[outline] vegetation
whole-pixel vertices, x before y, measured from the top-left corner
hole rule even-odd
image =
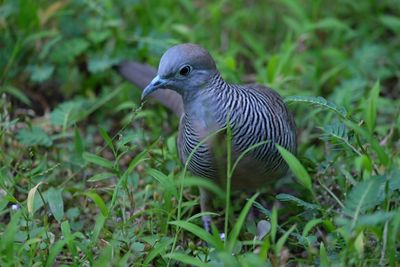
[[[208,3],[204,1],[64,0],[2,0],[0,7],[0,266],[111,266],[182,266],[186,265],[203,266],[399,266],[400,255],[400,2],[396,0],[281,1],[219,0]],[[224,216],[226,195],[220,188],[187,173],[177,157],[175,143],[178,120],[157,103],[140,104],[140,92],[113,71],[111,66],[123,59],[132,59],[156,66],[163,51],[174,43],[198,42],[211,51],[224,78],[231,82],[258,82],[273,87],[284,96],[296,119],[299,143],[297,158],[280,147],[282,154],[291,167],[293,176],[282,180],[259,195],[237,195],[228,203],[229,213]],[[196,184],[205,186],[217,192],[220,208],[213,216],[216,226],[211,234],[202,230]],[[261,213],[256,221],[245,218],[252,205]],[[225,222],[228,230],[223,241],[219,236]]]

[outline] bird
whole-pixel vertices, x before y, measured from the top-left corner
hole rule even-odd
[[[297,144],[294,117],[285,104],[282,97],[271,88],[258,84],[232,84],[225,81],[222,77],[211,54],[200,45],[189,43],[174,45],[166,50],[159,62],[158,71],[145,64],[129,61],[124,61],[118,65],[118,71],[126,79],[142,89],[142,101],[150,96],[156,99],[176,114],[180,119],[177,146],[180,159],[194,175],[209,179],[222,186],[226,183],[226,170],[227,160],[226,153],[220,151],[226,149],[224,139],[226,134],[215,134],[210,138],[213,133],[220,132],[229,127],[231,136],[231,149],[232,161],[241,158],[232,175],[231,184],[234,191],[254,191],[270,185],[286,175],[288,171],[288,166],[278,151],[276,145],[280,145],[292,153],[296,153]],[[200,206],[202,212],[211,211],[213,195],[207,190],[200,188]],[[207,216],[202,216],[204,227],[209,232],[211,225],[211,218]]]

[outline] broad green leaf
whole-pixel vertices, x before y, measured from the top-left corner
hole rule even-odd
[[[52,187],[46,192],[47,199],[47,203],[48,202],[50,210],[57,221],[60,223],[64,216],[64,204],[62,196],[62,191],[63,190]]]
[[[312,183],[311,178],[306,170],[296,157],[290,152],[284,148],[278,145],[276,145],[280,153],[297,179],[300,184],[301,184],[312,193],[313,193],[312,188]]]

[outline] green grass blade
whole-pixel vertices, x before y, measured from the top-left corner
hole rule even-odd
[[[258,193],[253,196],[246,202],[245,206],[242,210],[229,236],[224,237],[229,240],[228,241],[227,247],[228,251],[232,251],[235,245],[238,240],[239,234],[244,224],[246,217],[256,198],[258,197],[259,193]]]

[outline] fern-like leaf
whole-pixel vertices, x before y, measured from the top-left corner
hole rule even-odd
[[[348,113],[344,107],[338,106],[334,103],[326,100],[325,98],[318,96],[319,97],[309,96],[290,96],[286,98],[285,97],[285,102],[291,104],[289,103],[298,102],[309,103],[318,106],[322,108],[328,109],[333,111],[340,115],[341,117],[346,118]]]
[[[58,126],[62,126],[63,128],[64,129],[73,124],[78,120],[81,113],[82,113],[82,109],[86,101],[82,100],[73,100],[75,101],[70,101],[62,103],[53,110],[50,115],[50,120],[53,125]]]
[[[19,142],[23,144],[28,146],[41,145],[48,147],[52,145],[52,140],[48,135],[42,128],[34,126],[35,127],[30,128],[26,128],[19,130],[16,137]]]
[[[372,177],[366,181],[363,181],[359,183],[352,189],[347,198],[343,212],[346,215],[353,219],[351,224],[352,228],[355,226],[358,219],[363,214],[368,210],[373,208],[381,203],[384,199],[384,193],[385,177],[380,176]]]
[[[281,193],[276,196],[276,199],[283,202],[294,202],[297,206],[302,207],[307,210],[315,210],[319,208],[318,205],[313,204],[302,200],[296,197],[289,194]]]

